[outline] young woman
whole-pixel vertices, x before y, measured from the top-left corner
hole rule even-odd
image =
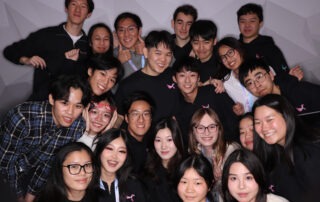
[[[97,201],[96,193],[94,191],[94,181],[95,177],[93,155],[91,150],[85,144],[77,142],[73,142],[63,146],[57,154],[51,170],[51,174],[44,189],[41,193],[37,201],[42,202],[55,202],[59,201],[64,202],[73,202],[77,201],[82,202],[93,202]]]
[[[234,142],[226,143],[223,137],[223,128],[218,116],[211,108],[199,108],[193,115],[191,121],[189,138],[189,151],[193,154],[202,154],[210,161],[213,166],[213,171],[216,182],[215,187],[216,193],[219,194],[220,186],[220,181],[222,173],[222,169],[225,161],[231,152],[240,147],[241,146]]]
[[[103,53],[109,56],[112,56],[113,54],[113,35],[110,28],[105,24],[103,23],[97,23],[93,25],[90,28],[88,33],[89,45],[91,48],[91,55],[96,54],[101,54]]]
[[[267,172],[271,190],[275,193],[285,197],[290,201],[317,201],[319,197],[320,175],[317,171],[320,167],[320,138],[319,131],[316,131],[309,127],[305,127],[301,121],[295,115],[295,110],[285,98],[279,95],[269,94],[257,100],[253,106],[255,134],[254,137],[254,152],[262,161],[264,167],[267,168]]]
[[[131,167],[130,164],[131,158],[127,151],[128,144],[127,137],[125,131],[118,129],[110,129],[103,134],[99,137],[95,151],[95,157],[98,167],[98,173],[100,177],[100,187],[102,195],[100,198],[101,201],[110,202],[123,202],[128,201],[133,202],[146,202],[144,192],[140,183],[134,178],[130,176]]]
[[[160,202],[172,202],[179,201],[179,198],[175,191],[173,184],[173,179],[176,169],[179,165],[184,155],[184,151],[183,146],[181,133],[176,120],[172,118],[166,118],[161,120],[156,124],[153,139],[152,137],[153,146],[149,154],[148,159],[146,165],[146,174],[144,177],[144,181],[147,186],[149,195],[149,201]]]
[[[100,134],[109,129],[113,127],[117,118],[116,106],[114,101],[109,94],[104,94],[100,96],[93,96],[89,105],[84,111],[83,114],[84,119],[85,117],[87,127],[85,132],[82,137],[77,141],[79,142],[83,142],[84,143],[93,150],[95,149],[94,139]]]
[[[254,128],[253,123],[253,115],[251,112],[247,112],[249,113],[246,113],[242,116],[241,117],[239,123],[239,127],[240,141],[242,146],[247,149],[251,151],[253,150],[253,132]]]
[[[182,162],[178,168],[176,176],[177,191],[179,195],[183,202],[214,202],[213,197],[211,193],[211,189],[214,183],[214,177],[212,171],[212,167],[210,163],[206,158],[201,155],[192,155],[186,159]]]
[[[234,202],[238,201],[245,202],[289,202],[285,198],[272,194],[271,193],[267,194],[267,181],[262,163],[260,161],[253,153],[248,150],[244,149],[239,149],[230,154],[225,164],[223,169],[222,182],[222,189],[224,200],[226,202]]]

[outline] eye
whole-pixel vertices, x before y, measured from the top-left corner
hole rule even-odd
[[[86,165],[85,163],[85,168],[92,168],[93,167],[92,163],[87,163]]]
[[[254,120],[254,125],[256,126],[260,125],[261,122],[258,120]]]
[[[103,117],[107,118],[111,118],[111,114],[107,113],[105,113],[104,112]]]
[[[78,109],[83,109],[83,105],[81,104],[77,104],[76,107]]]
[[[127,152],[126,150],[119,150],[119,153],[124,154],[128,153]]]
[[[108,146],[105,147],[106,150],[113,151],[113,148]]]
[[[251,80],[249,80],[245,82],[245,84],[248,88],[249,87],[253,85],[253,81]]]
[[[72,164],[68,166],[71,168],[69,169],[75,169],[79,168],[80,165],[78,164]]]
[[[250,175],[245,177],[247,178],[246,179],[250,181],[255,179],[254,178],[254,177]]]
[[[180,182],[178,183],[182,184],[186,184],[188,182],[185,180],[180,180]]]
[[[172,56],[172,52],[170,52],[166,54],[167,57],[171,57]]]
[[[154,142],[158,142],[157,143],[161,142],[160,139],[155,139]]]
[[[170,142],[174,140],[172,138],[168,138],[167,141]]]
[[[90,113],[95,114],[99,113],[98,112],[98,110],[97,109],[94,109],[90,110]]]
[[[241,130],[240,131],[240,135],[244,135],[245,133],[245,131]]]
[[[106,72],[102,71],[100,71],[100,75],[105,76],[106,76]]]
[[[236,181],[238,179],[234,176],[230,176],[229,179],[231,181]]]

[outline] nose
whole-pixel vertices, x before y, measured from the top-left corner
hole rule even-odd
[[[243,178],[239,179],[239,187],[240,189],[244,189],[245,187],[245,183],[243,179],[241,179]]]
[[[186,190],[186,192],[190,192],[189,193],[194,191],[194,187],[193,187],[192,183],[187,183]]]
[[[73,106],[69,105],[66,111],[68,115],[69,113],[70,115],[73,114],[74,108]]]
[[[190,81],[190,76],[187,75],[185,80],[188,84]]]
[[[185,23],[183,23],[182,28],[184,30],[186,30],[187,24]]]
[[[164,140],[161,144],[161,148],[164,149],[168,146],[167,145],[165,141]]]
[[[143,122],[144,120],[143,114],[139,114],[137,121],[139,122]]]

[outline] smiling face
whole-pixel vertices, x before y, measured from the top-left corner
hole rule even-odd
[[[183,201],[184,202],[205,202],[206,200],[206,196],[209,190],[209,188],[206,183],[204,178],[198,174],[196,170],[194,168],[191,168],[187,169],[182,177],[179,182],[177,188],[178,194]]]
[[[243,39],[245,43],[249,43],[253,40],[258,37],[260,28],[262,27],[263,23],[259,21],[257,14],[249,13],[248,14],[239,16],[239,20],[238,23],[239,29],[243,37]]]
[[[122,137],[118,137],[112,141],[108,144],[100,155],[101,167],[102,179],[104,175],[105,176],[115,176],[116,172],[122,167],[126,160],[127,156],[127,148],[125,142]]]
[[[210,132],[208,128],[205,129],[203,133],[201,133],[197,132],[196,128],[192,129],[194,130],[194,134],[197,141],[197,142],[201,144],[201,146],[209,148],[212,148],[213,144],[216,143],[219,135],[219,130],[217,126],[213,132]],[[199,123],[196,127],[201,126],[206,127],[218,124],[207,114],[205,114],[201,119]]]
[[[211,39],[207,40],[204,39],[200,36],[195,38],[191,41],[192,48],[195,54],[200,60],[201,62],[205,62],[209,60],[212,56],[213,52],[213,48],[216,43],[216,41],[215,39]]]
[[[130,18],[127,18],[120,20],[117,26],[116,32],[118,37],[118,39],[121,45],[128,49],[129,49],[133,50],[136,43],[137,43],[140,33],[141,32],[139,27],[137,27],[136,23]]]
[[[102,101],[98,103],[94,103],[94,107],[93,108],[89,110],[89,129],[88,133],[92,135],[101,133],[104,128],[109,124],[113,114],[113,111],[110,105],[107,101]]]
[[[75,175],[71,175],[67,167],[62,167],[62,173],[64,181],[68,195],[68,198],[74,194],[71,193],[80,193],[78,192],[85,194],[85,191],[91,181],[92,177],[92,173],[85,173],[84,169],[82,167],[80,173]],[[74,164],[84,165],[88,163],[92,162],[92,160],[90,156],[85,150],[80,150],[82,151],[75,151],[68,154],[63,163],[64,166]]]
[[[253,149],[253,122],[252,118],[248,117],[241,119],[241,121],[239,123],[240,141],[243,147],[247,149],[252,151]]]
[[[198,83],[200,80],[199,74],[197,72],[187,71],[184,68],[181,72],[177,72],[173,78],[174,82],[178,84],[177,85],[180,90],[183,94],[189,94],[187,95],[195,94],[197,93]]]
[[[162,163],[165,168],[166,168],[168,163],[172,157],[176,154],[177,150],[177,147],[175,146],[171,131],[170,130],[169,128],[162,128],[164,129],[160,129],[157,133],[154,142],[154,146],[157,153],[160,157],[162,159]]]
[[[230,193],[237,201],[242,202],[255,202],[259,189],[259,185],[256,182],[253,175],[250,172],[243,164],[239,162],[236,162],[231,165],[229,172],[228,181],[228,188]]]
[[[220,58],[224,66],[233,71],[238,70],[242,62],[242,59],[239,52],[236,50],[228,46],[224,45],[222,45],[218,50]]]
[[[103,27],[97,27],[93,32],[90,41],[90,45],[94,54],[98,53],[98,54],[102,53],[106,53],[109,50],[110,46],[110,32],[109,34],[108,30]]]
[[[194,21],[193,16],[191,15],[185,15],[184,13],[180,12],[179,14],[178,12],[176,19],[171,21],[172,28],[173,28],[176,35],[176,38],[183,41],[185,40],[189,40],[189,31],[191,26]]]
[[[147,63],[145,67],[143,69],[144,73],[145,73],[151,76],[157,76],[166,70],[169,66],[171,62],[173,53],[171,49],[163,44],[164,43],[160,43],[157,47],[148,48],[144,48],[144,55],[146,59],[147,57]]]
[[[70,127],[75,120],[80,116],[82,112],[84,107],[82,103],[81,104],[83,94],[81,89],[75,89],[71,87],[69,91],[69,96],[68,100],[54,100],[51,94],[49,96],[49,102],[52,106],[52,114],[54,121],[55,125],[59,127]]]
[[[94,95],[102,95],[102,94],[107,92],[115,85],[117,77],[117,70],[118,69],[114,68],[107,70],[99,70],[97,69],[93,71],[93,69],[89,67],[88,72],[89,77],[88,79],[90,86]]]
[[[254,96],[258,97],[262,97],[268,94],[280,94],[278,93],[277,92],[277,88],[273,81],[274,80],[274,76],[272,72],[267,73],[264,69],[258,68],[250,72],[249,70],[248,75],[244,78],[244,83],[246,87]],[[259,80],[261,81],[257,81],[257,79]]]
[[[90,17],[91,13],[89,13],[89,9],[88,7],[87,0],[71,0],[68,6],[68,8],[65,8],[65,12],[66,12],[68,16],[67,19],[67,24],[71,24],[75,25],[82,26],[86,18]]]
[[[278,144],[282,146],[286,145],[285,144],[286,137],[287,127],[285,120],[281,114],[273,109],[264,105],[256,108],[254,112],[254,126],[256,131],[263,140],[268,144]]]

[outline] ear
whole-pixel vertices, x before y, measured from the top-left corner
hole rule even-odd
[[[124,117],[126,123],[128,123],[128,117],[126,113]]]
[[[92,14],[92,12],[90,13],[88,13],[87,18],[90,18]]]
[[[91,67],[89,67],[87,72],[90,77],[93,75],[93,72]]]
[[[268,74],[269,74],[272,81],[274,81],[275,74],[271,69]]]
[[[264,24],[262,20],[259,24],[259,30],[262,28]]]
[[[172,18],[171,22],[171,26],[173,30],[174,28],[174,20]]]
[[[173,74],[172,79],[175,83],[177,83],[176,78],[175,74],[174,76]]]
[[[215,46],[217,42],[217,38],[215,38],[213,42],[214,47]]]
[[[148,58],[148,50],[145,46],[143,49],[143,53],[145,58]]]
[[[49,97],[49,102],[53,107],[54,103],[54,100],[51,93],[50,95],[49,93],[48,99]]]
[[[143,27],[139,28],[139,36],[142,36],[142,28]]]

